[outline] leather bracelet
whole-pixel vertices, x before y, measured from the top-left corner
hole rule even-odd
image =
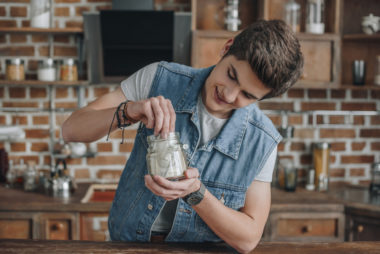
[[[203,200],[206,188],[204,184],[201,181],[200,184],[200,189],[187,195],[188,196],[183,197],[184,202],[191,206],[194,206],[198,204]]]

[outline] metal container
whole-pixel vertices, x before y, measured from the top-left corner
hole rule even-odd
[[[380,163],[374,163],[372,164],[371,173],[371,180],[370,189],[372,193],[380,194]]]
[[[168,134],[168,137],[165,139],[160,136],[156,136],[152,135],[147,137],[147,139],[149,146],[147,156],[146,156],[148,171],[150,175],[158,175],[168,179],[178,179],[184,177],[184,172],[187,168],[185,154],[182,149],[182,146],[179,140],[179,134],[173,132]]]

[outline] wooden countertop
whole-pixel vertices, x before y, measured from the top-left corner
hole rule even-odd
[[[0,239],[0,245],[1,253],[16,253],[20,254],[27,253],[37,253],[41,254],[46,253],[115,253],[150,253],[154,254],[173,253],[193,253],[197,254],[216,253],[236,253],[231,248],[224,244],[205,243],[201,244],[189,243],[159,243],[130,243],[108,242],[72,241],[33,240],[4,240]],[[380,247],[380,242],[347,242],[343,243],[262,243],[251,253],[258,254],[352,254],[361,253],[372,254],[379,253]]]

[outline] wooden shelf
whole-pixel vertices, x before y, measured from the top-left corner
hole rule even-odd
[[[369,40],[372,41],[376,40],[380,41],[380,34],[378,33],[376,34],[369,35],[367,34],[347,34],[343,36],[343,40],[347,40],[353,41],[364,42]]]
[[[347,84],[332,84],[328,83],[314,82],[301,80],[296,83],[291,89],[336,89],[341,90],[339,89],[359,90],[380,90],[380,85],[370,84],[366,84],[361,86],[357,85]]]
[[[56,34],[82,34],[84,29],[80,28],[40,28],[24,27],[20,28],[16,27],[0,27],[0,33],[37,33]]]
[[[52,85],[63,86],[85,86],[89,85],[89,82],[85,80],[73,81],[46,81],[30,80],[16,81],[4,80],[0,80],[0,85],[13,85],[40,86]]]
[[[328,40],[330,41],[339,40],[340,37],[339,34],[331,33],[318,34],[306,33],[297,33],[296,36],[299,40],[303,40],[324,41]]]

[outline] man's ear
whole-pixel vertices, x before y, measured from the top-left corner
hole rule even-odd
[[[220,52],[220,56],[223,57],[229,50],[232,44],[233,44],[234,38],[230,38],[224,45],[221,51]]]

